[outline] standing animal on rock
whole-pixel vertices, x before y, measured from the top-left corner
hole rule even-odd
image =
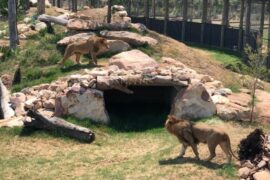
[[[179,157],[183,157],[188,146],[192,146],[191,147],[196,157],[196,159],[199,159],[199,154],[197,148],[197,144],[200,143],[206,143],[208,146],[210,154],[206,161],[209,161],[213,159],[216,155],[215,150],[217,146],[218,145],[219,145],[226,155],[227,159],[227,163],[230,164],[232,156],[233,156],[237,159],[238,159],[233,153],[231,149],[230,140],[228,134],[220,129],[207,127],[202,125],[192,123],[192,122],[185,120],[178,119],[174,116],[173,115],[169,115],[167,121],[166,119],[165,127],[169,133],[170,133],[176,136],[181,144],[182,144],[182,149],[181,147]]]
[[[65,51],[65,53],[63,59],[57,64],[61,64],[59,65],[63,66],[66,60],[70,57],[75,54],[76,56],[76,61],[79,65],[80,63],[80,59],[81,55],[90,53],[92,60],[93,60],[95,65],[97,65],[97,60],[96,56],[101,52],[106,50],[110,48],[109,47],[107,40],[103,38],[96,36],[92,36],[85,40],[80,40],[75,42],[68,45]],[[90,65],[90,60],[89,63]]]

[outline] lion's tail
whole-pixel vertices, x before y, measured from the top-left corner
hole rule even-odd
[[[228,135],[226,135],[226,140],[228,144],[229,148],[228,146],[230,152],[232,156],[238,160],[240,159],[233,153],[233,152],[231,148],[231,144],[230,139]]]

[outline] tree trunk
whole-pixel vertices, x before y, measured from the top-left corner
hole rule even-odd
[[[62,18],[51,16],[44,14],[42,16],[41,14],[38,18],[38,20],[42,21],[43,22],[52,22],[56,24],[66,26],[68,22],[68,20]]]
[[[154,19],[156,16],[156,5],[155,7],[156,3],[155,0],[152,0],[152,15]]]
[[[37,7],[37,11],[38,15],[45,14],[45,0],[38,0]]]
[[[56,0],[57,2],[57,7],[60,8],[61,8],[61,0]]]
[[[182,36],[181,34],[182,41],[185,41],[185,36],[186,24],[188,16],[188,0],[184,0],[182,1],[183,5],[183,11],[182,18],[183,16],[182,29]]]
[[[19,41],[17,29],[16,11],[16,0],[9,0],[8,3],[8,16],[9,26],[10,48],[12,49],[16,49],[17,44]]]
[[[164,0],[165,2],[164,1],[165,5],[163,6],[165,6],[164,21],[164,34],[167,35],[167,26],[169,18],[169,0]]]
[[[204,41],[205,22],[206,23],[207,23],[208,15],[207,17],[208,11],[208,0],[203,0],[203,10],[202,19],[201,30],[200,41],[202,45]]]
[[[244,12],[244,0],[241,0],[240,15],[240,22],[239,27],[238,42],[238,49],[239,51],[242,50],[243,42],[243,37],[242,39],[243,33],[243,28]]]
[[[95,135],[90,129],[76,125],[75,125],[57,117],[48,118],[37,112],[30,110],[27,115],[34,119],[30,122],[24,122],[25,126],[31,126],[39,129],[43,129],[51,131],[56,131],[62,134],[62,133],[72,138],[75,138],[85,142],[92,143],[95,139]]]
[[[131,0],[128,0],[127,4],[128,2],[127,6],[127,10],[128,16],[132,17],[131,16]]]
[[[147,28],[149,24],[149,0],[145,0],[144,3],[144,12],[145,24]]]
[[[223,3],[223,8],[222,23],[221,34],[220,47],[223,47],[224,46],[224,42],[225,28],[228,26],[229,22],[229,9],[230,3],[229,5],[229,0],[223,0],[224,4]]]
[[[108,0],[108,6],[107,19],[107,23],[111,23],[111,10],[112,4],[112,0]]]
[[[260,25],[260,41],[261,41],[259,45],[261,48],[263,44],[263,34],[264,28],[265,14],[265,0],[262,0],[261,12]]]

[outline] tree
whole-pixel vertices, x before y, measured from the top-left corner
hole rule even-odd
[[[249,46],[248,45],[245,49],[245,53],[247,54],[249,67],[249,74],[252,76],[253,80],[251,87],[251,96],[252,98],[250,104],[251,108],[250,117],[250,121],[251,123],[254,119],[254,112],[256,100],[256,88],[257,90],[259,80],[262,79],[267,71],[265,64],[266,63],[267,55],[268,53],[263,51],[259,45],[261,40],[257,40],[258,47],[260,47],[256,50],[254,50]]]
[[[45,14],[45,0],[38,0],[37,7],[37,11],[38,15]]]
[[[9,30],[10,48],[12,49],[16,49],[17,45],[19,42],[18,34],[17,30],[17,26],[16,11],[16,0],[9,0],[8,3],[8,14]]]

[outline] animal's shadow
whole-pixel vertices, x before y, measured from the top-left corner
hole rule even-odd
[[[198,160],[194,158],[186,157],[178,157],[174,158],[167,159],[161,160],[159,160],[159,165],[173,165],[189,163],[196,164],[203,166],[209,169],[215,169],[213,170],[221,168],[225,165],[224,164],[220,164],[222,165],[216,163],[204,161],[202,160]]]

